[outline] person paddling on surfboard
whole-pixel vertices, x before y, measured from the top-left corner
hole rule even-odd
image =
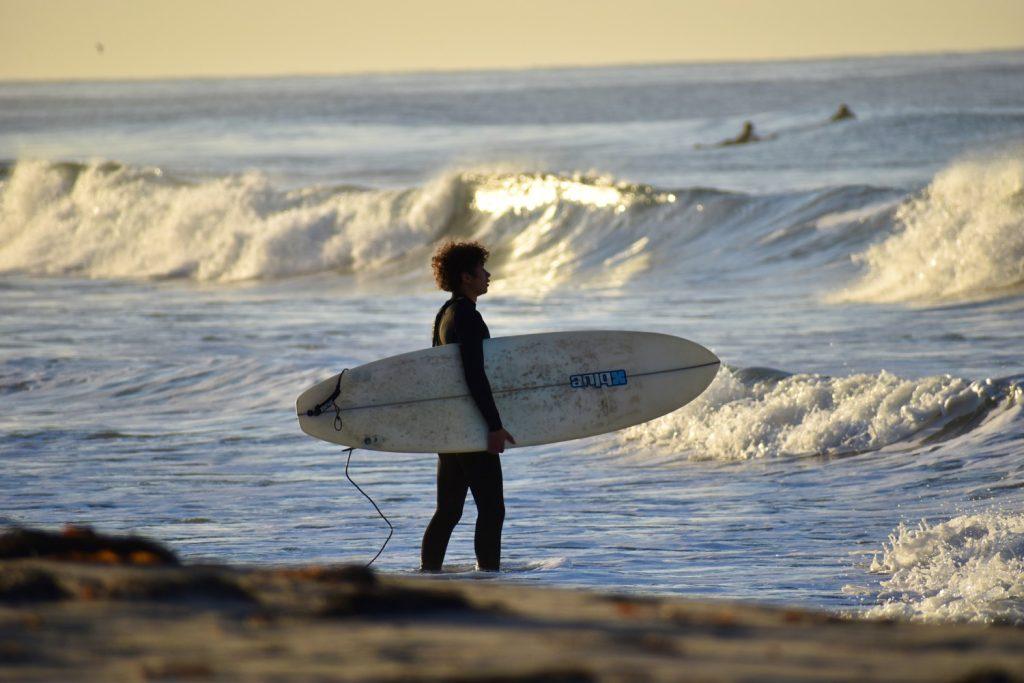
[[[437,508],[425,531],[421,552],[421,571],[440,571],[451,533],[461,518],[467,492],[471,490],[478,510],[474,541],[478,570],[499,571],[500,565],[501,531],[505,514],[500,456],[507,442],[515,443],[514,438],[503,427],[484,368],[482,341],[490,337],[489,331],[476,307],[477,298],[487,292],[490,276],[484,265],[489,255],[489,251],[477,242],[448,242],[440,246],[432,258],[433,273],[439,289],[453,293],[437,313],[433,327],[432,347],[458,342],[467,386],[488,427],[487,450],[467,453],[440,453],[437,471]]]

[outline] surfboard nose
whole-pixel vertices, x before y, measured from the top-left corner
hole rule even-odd
[[[720,364],[721,362],[717,355],[702,345],[684,338],[658,333],[644,333],[650,337],[651,352],[673,358],[673,360],[679,367]]]

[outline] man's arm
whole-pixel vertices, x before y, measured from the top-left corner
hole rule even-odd
[[[474,310],[458,306],[454,312],[453,322],[460,345],[460,351],[466,380],[470,393],[487,424],[489,431],[502,430],[502,424],[484,368],[482,344],[483,340],[483,324],[479,314]]]

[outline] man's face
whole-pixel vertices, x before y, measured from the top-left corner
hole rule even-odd
[[[490,274],[483,266],[483,264],[478,264],[472,272],[462,274],[463,291],[465,295],[476,297],[486,293],[488,289]]]

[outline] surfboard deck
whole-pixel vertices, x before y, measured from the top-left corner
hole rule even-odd
[[[484,365],[504,427],[517,439],[516,447],[554,443],[609,432],[649,420],[684,406],[703,392],[715,377],[721,362],[713,353],[696,343],[674,336],[648,332],[612,331],[573,331],[490,338],[483,343]],[[453,344],[393,356],[350,369],[320,382],[299,395],[296,406],[300,427],[307,434],[326,441],[369,450],[400,452],[466,452],[486,450],[487,427],[467,388],[458,346]],[[337,390],[338,394],[318,415],[312,413]]]

